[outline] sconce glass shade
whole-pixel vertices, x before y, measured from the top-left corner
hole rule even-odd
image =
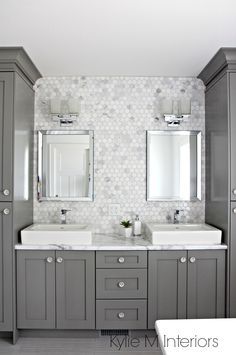
[[[170,99],[164,99],[163,101],[162,99],[161,106],[161,111],[163,115],[166,114],[170,114],[170,116],[173,112],[173,101]]]
[[[72,98],[68,100],[69,112],[71,114],[76,114],[78,115],[80,111],[80,100],[77,98]]]
[[[50,108],[51,114],[57,115],[61,113],[61,99],[59,98],[54,98],[50,100]]]
[[[185,98],[180,100],[180,113],[183,115],[191,115],[191,100],[187,98]]]

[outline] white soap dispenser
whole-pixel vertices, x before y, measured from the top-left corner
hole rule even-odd
[[[134,223],[134,228],[133,233],[136,237],[137,236],[141,235],[141,230],[142,224],[140,220],[139,219],[139,215],[136,215]]]

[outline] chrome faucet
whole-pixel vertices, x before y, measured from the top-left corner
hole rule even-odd
[[[180,222],[180,212],[183,212],[183,210],[176,209],[174,213],[174,224],[179,224]]]
[[[66,224],[67,222],[66,218],[67,216],[67,212],[72,211],[69,209],[61,209],[61,224]]]

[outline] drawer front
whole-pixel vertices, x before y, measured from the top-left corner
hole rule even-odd
[[[99,268],[146,268],[147,266],[147,251],[104,251],[106,252],[98,251],[100,252],[96,252],[96,267]]]
[[[126,298],[147,298],[147,269],[121,269],[123,270],[115,269],[97,269],[96,274],[96,294],[98,299],[109,299],[113,298],[117,299]]]
[[[96,329],[146,329],[147,325],[147,300],[97,300],[96,305]]]

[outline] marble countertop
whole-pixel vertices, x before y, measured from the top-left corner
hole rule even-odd
[[[180,245],[153,245],[149,240],[142,237],[134,237],[126,238],[122,236],[113,234],[95,234],[93,236],[92,243],[87,245],[56,245],[52,244],[48,245],[28,245],[16,244],[14,249],[21,250],[199,250],[222,249],[227,249],[227,246],[223,244],[219,245],[186,245],[188,244]]]

